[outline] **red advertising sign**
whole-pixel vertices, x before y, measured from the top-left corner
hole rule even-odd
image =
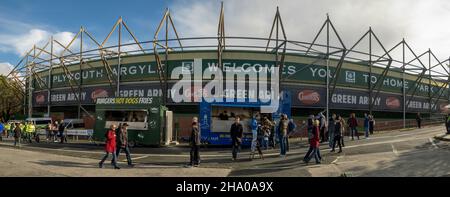
[[[320,102],[320,95],[317,91],[311,90],[304,90],[300,92],[299,91],[298,98],[300,101],[302,103],[306,105],[312,105]]]

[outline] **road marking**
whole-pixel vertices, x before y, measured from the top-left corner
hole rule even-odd
[[[338,156],[335,160],[330,163],[333,164],[337,163],[337,162],[341,157],[342,156]]]
[[[434,142],[432,139],[433,138],[428,138],[430,142],[435,149],[439,148]]]
[[[132,158],[133,161],[145,158],[149,157],[147,154],[146,156],[136,157],[137,158]],[[122,160],[122,162],[127,162],[127,159],[123,159],[125,160]]]
[[[392,143],[391,142],[392,151],[397,157],[398,155],[398,153],[396,149]]]

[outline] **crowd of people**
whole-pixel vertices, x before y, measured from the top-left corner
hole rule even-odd
[[[315,115],[310,115],[306,123],[308,137],[309,149],[304,157],[303,162],[308,163],[313,157],[318,165],[322,159],[319,148],[321,143],[328,142],[331,152],[335,152],[336,147],[340,149],[337,153],[342,153],[342,147],[345,147],[344,140],[344,135],[347,128],[350,140],[360,139],[358,132],[358,120],[353,112],[346,121],[339,115],[333,113],[328,120],[322,113]],[[252,137],[250,149],[250,158],[252,161],[257,155],[260,159],[264,159],[264,150],[275,149],[276,143],[279,147],[280,157],[285,157],[289,149],[289,136],[294,132],[297,127],[293,119],[288,119],[287,114],[281,114],[278,122],[271,120],[268,116],[257,114],[252,116],[249,125],[252,132]],[[235,116],[235,120],[230,127],[231,149],[231,157],[232,161],[236,161],[239,157],[244,135],[244,127],[239,116]],[[192,128],[190,144],[191,148],[189,166],[197,167],[200,163],[200,135],[198,117],[192,118]],[[372,114],[364,114],[364,136],[368,139],[373,133],[375,125],[375,120]]]
[[[122,150],[126,153],[127,163],[129,167],[133,167],[134,165],[132,162],[129,144],[128,141],[128,125],[129,124],[125,123],[123,124],[119,124],[119,127],[114,124],[111,125],[109,130],[107,130],[104,137],[105,137],[105,154],[102,158],[98,165],[99,165],[99,168],[103,168],[103,165],[106,160],[109,156],[110,153],[112,156],[111,165],[113,165],[114,169],[120,169],[120,168],[117,163],[117,159]]]
[[[40,144],[41,139],[40,134],[37,126],[34,122],[30,121],[14,121],[16,122],[0,123],[2,129],[0,129],[0,140],[3,140],[3,137],[10,138],[14,138],[14,142],[15,146],[20,147],[22,142],[31,143],[35,142]],[[56,120],[54,123],[50,123],[44,128],[47,142],[50,141],[62,143],[67,142],[67,139],[65,133],[65,126],[62,120],[59,124]]]
[[[0,131],[0,140],[3,140],[3,137],[10,138],[14,138],[14,146],[19,147],[21,147],[21,143],[24,142],[31,143],[34,141],[33,140],[39,144],[40,140],[38,133],[36,131],[36,126],[33,122],[29,121],[24,123],[22,122],[18,122],[0,123],[2,129]]]

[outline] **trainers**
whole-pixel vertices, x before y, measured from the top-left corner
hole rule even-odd
[[[116,166],[115,165],[114,169],[120,169],[120,167]]]
[[[99,163],[99,168],[103,168],[103,165]]]

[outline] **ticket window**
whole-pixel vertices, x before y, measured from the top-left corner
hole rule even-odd
[[[114,124],[117,126],[122,123],[126,123],[129,125],[128,128],[130,130],[148,130],[148,121],[147,119],[148,115],[148,111],[125,111],[112,110],[108,111],[105,111],[106,122],[105,123],[105,129],[110,128],[111,125]]]
[[[212,120],[211,129],[212,132],[229,132],[232,124],[235,122],[235,119],[238,115],[240,118],[240,123],[242,124],[244,133],[251,133],[250,125],[252,117],[255,113],[259,112],[259,108],[237,107],[230,107],[212,106],[212,113],[211,122]]]

